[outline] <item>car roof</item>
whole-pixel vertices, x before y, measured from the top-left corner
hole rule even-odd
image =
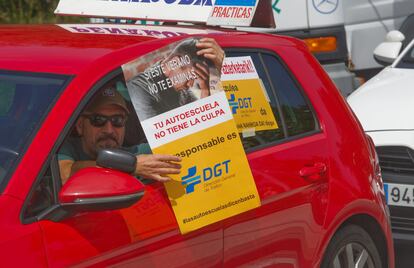
[[[69,25],[0,25],[0,70],[9,70],[52,73],[76,75],[83,67],[115,51],[129,46],[161,39],[171,38],[175,40],[183,38],[189,34],[203,35],[210,34],[230,34],[235,35],[244,34],[253,34],[229,29],[215,28],[209,28],[202,26],[191,27],[175,26],[169,26],[168,31],[164,31],[166,26],[148,26],[129,24],[95,24]],[[275,44],[292,45],[296,42],[287,37],[279,37],[274,40]],[[124,31],[129,27],[140,29],[140,34],[127,34],[135,31]],[[91,29],[102,34],[93,33]],[[89,33],[81,32],[90,29]],[[76,28],[78,32],[71,31]]]
[[[5,69],[34,71],[45,72],[74,73],[83,66],[115,50],[120,49],[129,45],[155,39],[154,37],[146,36],[138,36],[122,35],[116,36],[108,34],[95,34],[73,33],[57,25],[12,25],[6,26],[2,25],[0,29],[0,69]]]

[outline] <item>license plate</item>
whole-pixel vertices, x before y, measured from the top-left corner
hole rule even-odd
[[[384,183],[384,187],[386,198],[387,204],[390,205],[395,206],[414,207],[414,185],[400,184]]]

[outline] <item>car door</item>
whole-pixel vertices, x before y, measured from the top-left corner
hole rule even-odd
[[[262,204],[260,208],[239,215],[225,221],[224,226],[224,263],[226,267],[260,266],[283,267],[309,267],[313,257],[314,251],[320,239],[319,233],[324,219],[327,204],[328,152],[325,134],[321,131],[317,120],[310,104],[300,87],[281,59],[274,52],[262,51],[257,52],[237,50],[227,52],[227,56],[251,56],[268,95],[273,112],[279,126],[277,130],[256,131],[255,135],[242,136],[245,149],[248,154],[249,163],[260,195]]]
[[[181,234],[163,185],[159,182],[147,181],[144,198],[128,208],[95,212],[86,212],[78,213],[70,217],[57,221],[43,219],[38,222],[42,232],[48,264],[52,267],[83,266],[96,266],[100,267],[114,265],[122,267],[175,267],[193,267],[200,266],[211,267],[220,266],[222,262],[222,230],[221,223],[217,223],[185,235]],[[61,187],[59,170],[56,155],[64,138],[71,135],[71,128],[69,124],[62,132],[60,138],[50,156],[38,181],[34,186],[23,213],[26,222],[35,221],[54,206],[58,206],[57,195]],[[120,69],[118,71],[107,76],[94,87],[90,89],[89,97],[108,81],[117,80],[122,83],[123,77]],[[70,122],[74,122],[88,99],[84,99],[81,104],[74,112]]]

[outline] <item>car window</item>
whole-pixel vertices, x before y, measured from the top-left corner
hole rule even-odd
[[[67,126],[65,131],[64,131],[61,144],[57,144],[56,152],[51,155],[51,159],[44,167],[45,171],[42,172],[27,198],[23,215],[24,222],[29,223],[36,219],[36,217],[53,205],[57,203],[57,193],[66,180],[63,179],[62,171],[59,166],[60,155],[67,153],[64,148],[69,143],[76,141],[79,137],[75,127],[77,119],[73,124]],[[135,113],[131,112],[128,116],[125,127],[126,127],[124,143],[121,146],[128,151],[133,149],[134,145],[145,144],[146,140],[141,126]],[[133,107],[126,87],[124,79],[122,74],[116,75],[110,74],[101,85],[91,90],[96,94],[91,94],[86,97],[87,101],[83,102],[87,106],[90,102],[102,89],[110,87],[116,89],[124,99],[129,110],[133,112]],[[73,116],[77,117],[81,117],[85,107],[79,107],[80,115],[75,112]],[[149,183],[149,180],[142,179],[142,183]],[[71,153],[79,153],[79,151],[68,151]],[[76,150],[82,150],[76,146]]]
[[[27,145],[30,143],[33,136],[47,112],[53,104],[55,99],[64,88],[69,77],[58,75],[9,72],[0,71],[0,124],[1,128],[0,135],[0,186],[4,186],[6,176],[12,173],[17,161],[23,154]]]
[[[411,49],[408,50],[403,57],[398,63],[396,67],[397,68],[403,68],[410,69],[414,69],[414,44],[413,46],[412,44]]]
[[[270,54],[262,54],[263,59],[266,67],[269,72],[271,81],[275,88],[278,96],[285,120],[287,131],[289,136],[294,136],[315,130],[315,120],[311,109],[294,80],[287,70],[276,57]]]
[[[286,68],[277,57],[271,54],[263,52],[239,51],[229,51],[225,53],[227,57],[248,56],[252,58],[256,69],[269,98],[271,107],[279,128],[275,130],[270,130],[256,131],[254,136],[248,137],[241,137],[246,150],[255,148],[285,139],[294,136],[313,131],[316,129],[316,121],[310,106],[302,94],[299,87]]]
[[[279,128],[274,130],[268,130],[256,131],[253,136],[245,136],[241,135],[243,145],[246,150],[283,139],[285,136],[279,110],[278,102],[275,95],[272,90],[272,86],[270,81],[267,76],[259,54],[251,52],[235,52],[231,51],[226,53],[226,57],[250,56],[252,59],[260,79],[264,87],[269,98],[269,103]]]
[[[12,83],[4,81],[0,81],[0,116],[6,116],[8,112],[9,112],[12,105],[15,93],[15,85]]]
[[[100,148],[120,148],[125,151],[135,155],[140,154],[150,154],[151,150],[147,142],[142,128],[134,109],[125,84],[124,76],[120,74],[110,78],[100,86],[93,90],[94,94],[88,97],[88,100],[82,103],[87,103],[85,107],[79,107],[79,114],[73,124],[68,127],[69,131],[58,149],[56,154],[60,167],[60,178],[63,185],[77,171],[82,168],[95,165],[97,154]],[[108,128],[108,120],[111,127]],[[146,184],[146,180],[140,180]]]
[[[53,185],[53,179],[51,169],[49,166],[46,171],[39,181],[33,189],[29,196],[28,201],[24,210],[23,215],[24,219],[28,219],[36,216],[50,207],[55,202],[54,197],[54,193],[55,193]]]

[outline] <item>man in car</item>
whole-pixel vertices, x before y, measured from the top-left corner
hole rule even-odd
[[[96,159],[99,149],[110,148],[121,148],[125,135],[125,124],[129,111],[121,94],[114,88],[109,87],[102,90],[95,96],[78,119],[75,126],[78,137],[68,137],[59,152],[58,157],[62,183],[66,182],[69,177],[77,171],[85,167],[96,166]],[[201,98],[209,95],[208,81],[209,77],[208,69],[202,61],[210,60],[215,66],[220,74],[221,68],[224,58],[224,52],[213,38],[202,38],[193,43],[181,42],[168,58],[170,60],[177,56],[192,52],[199,59],[194,63],[195,73],[201,86]],[[179,174],[181,166],[179,163],[181,158],[171,155],[152,154],[148,144],[140,144],[129,148],[122,148],[136,155],[137,163],[134,175],[163,182],[170,180],[169,174]],[[134,92],[144,92],[140,89],[134,90],[129,89],[133,101],[140,100],[140,103],[133,103],[138,115],[143,121],[142,115],[151,115],[155,110],[155,115],[160,113],[160,109],[165,109],[156,101],[148,101],[148,96],[140,95],[133,97]],[[188,90],[192,83],[188,81],[175,85],[175,92],[186,95],[190,94]],[[172,103],[177,107],[185,103]],[[192,45],[194,50],[190,49]],[[170,73],[165,75],[174,75]]]
[[[180,171],[180,158],[172,155],[152,155],[148,144],[141,144],[127,148],[122,148],[125,134],[125,125],[127,117],[130,112],[122,95],[113,87],[101,89],[94,97],[77,120],[75,126],[78,137],[68,137],[59,152],[58,157],[62,182],[65,183],[69,177],[77,171],[85,167],[96,166],[95,160],[100,149],[109,148],[121,148],[136,155],[137,159],[137,164],[134,174],[141,177],[161,181],[169,181],[168,174],[178,174]]]
[[[213,38],[189,38],[179,42],[167,57],[159,61],[134,77],[127,82],[127,86],[134,106],[141,121],[163,113],[199,99],[210,95],[210,66],[216,69],[219,76],[221,69],[225,53]],[[194,84],[196,80],[199,88],[193,90],[199,90],[197,98],[190,89]]]

